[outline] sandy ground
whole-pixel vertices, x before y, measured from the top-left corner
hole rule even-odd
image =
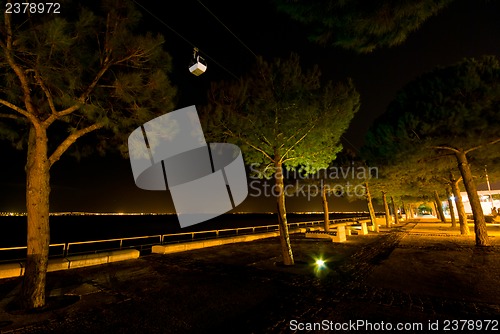
[[[282,267],[278,238],[273,238],[247,243],[228,245],[168,255],[149,255],[133,260],[93,267],[49,273],[47,285],[52,307],[42,312],[27,314],[12,308],[12,301],[19,292],[21,278],[0,280],[0,332],[8,333],[255,333],[334,332],[398,332],[411,333],[440,332],[446,329],[471,332],[488,327],[488,332],[500,332],[500,225],[488,225],[491,247],[474,247],[474,236],[460,236],[457,229],[429,220],[406,223],[363,236],[349,236],[346,243],[334,243],[317,239],[305,239],[303,235],[291,235],[296,265],[292,267]],[[316,258],[325,259],[326,267],[320,270],[313,264]]]

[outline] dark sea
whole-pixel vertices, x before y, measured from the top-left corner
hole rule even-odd
[[[199,224],[184,228],[180,228],[176,214],[140,215],[59,215],[50,217],[51,243],[62,243],[80,241],[133,237],[152,235],[235,228],[252,226],[273,225],[278,223],[277,214],[255,214],[225,214]],[[0,216],[0,247],[26,246],[26,224],[27,218],[23,216]],[[301,214],[287,213],[288,223],[319,220],[323,219],[323,214]],[[330,219],[338,219],[362,216],[364,213],[330,213]]]
[[[188,232],[217,230],[259,226],[274,225],[278,224],[277,214],[255,214],[226,214],[186,228],[180,228],[176,214],[126,215],[50,215],[50,244],[57,244],[87,241],[161,235]],[[27,216],[0,216],[0,248],[18,247],[26,246]],[[323,219],[323,214],[301,214],[287,213],[288,223],[312,221],[318,221]],[[99,249],[95,248],[98,244],[94,243],[86,245],[75,245],[71,247],[72,252],[85,252],[102,250],[113,245],[109,242],[102,242]],[[0,261],[24,258],[26,250],[0,250]],[[366,216],[366,213],[330,213],[330,219],[340,219]],[[55,256],[60,255],[63,248],[51,247],[51,254]],[[191,235],[174,236],[178,241],[191,240]],[[207,233],[207,237],[214,236]],[[203,234],[198,235],[203,238]],[[153,238],[149,240],[157,240]]]

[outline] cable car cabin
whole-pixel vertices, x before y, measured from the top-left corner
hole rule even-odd
[[[205,61],[202,57],[198,56],[196,56],[196,57],[191,64],[189,68],[189,71],[193,74],[197,76],[198,76],[202,74],[206,71],[207,67],[207,65]]]

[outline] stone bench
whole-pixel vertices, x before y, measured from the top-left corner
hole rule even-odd
[[[351,232],[355,231],[357,235],[367,235],[368,233],[368,223],[372,221],[369,220],[361,220],[356,223],[358,224],[349,225],[347,230],[347,234],[351,236]]]
[[[366,220],[362,220],[342,223],[330,224],[330,227],[333,231],[329,233],[325,232],[322,227],[312,228],[308,229],[305,234],[306,238],[325,238],[330,239],[334,242],[343,242],[347,240],[346,237],[348,235],[352,235],[352,232],[355,231],[357,235],[367,235],[369,229],[368,224],[372,221],[368,219]]]
[[[333,227],[337,230],[334,232],[326,233],[328,232],[321,232],[317,231],[311,232],[306,232],[305,235],[306,238],[312,238],[329,239],[333,242],[343,242],[347,240],[346,235],[346,226],[344,225],[337,225]]]

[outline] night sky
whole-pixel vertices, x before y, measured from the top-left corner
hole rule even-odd
[[[305,66],[318,64],[326,80],[343,80],[350,76],[361,95],[361,108],[343,139],[344,146],[356,151],[362,145],[364,134],[375,118],[382,113],[400,88],[423,73],[439,65],[453,64],[463,58],[492,54],[500,56],[500,3],[496,1],[457,0],[439,14],[430,19],[401,46],[388,49],[379,49],[370,54],[359,54],[334,48],[324,48],[309,42],[303,28],[275,9],[266,1],[254,1],[246,7],[237,2],[202,1],[250,50],[246,48],[207,11],[197,0],[163,2],[160,9],[151,1],[138,1],[157,18],[142,10],[149,30],[160,31],[166,38],[165,48],[173,57],[174,70],[172,80],[179,90],[177,108],[204,103],[206,90],[211,81],[229,80],[244,73],[255,61],[255,54],[271,59],[275,57],[288,57],[292,51],[298,53]],[[106,158],[92,157],[78,162],[69,157],[63,157],[52,169],[51,211],[136,212],[171,212],[173,208],[169,193],[144,191],[135,187],[128,160],[109,154]],[[24,165],[25,153],[16,151],[0,142],[2,169],[0,177],[0,211],[24,211]],[[208,71],[200,77],[191,76],[187,68],[192,52],[192,43],[208,58]],[[290,211],[321,211],[321,200],[317,198],[310,201],[293,198],[286,203]],[[274,199],[257,200],[247,198],[237,211],[274,211]],[[330,202],[332,211],[349,211],[366,210],[364,202],[356,203],[335,199]]]

